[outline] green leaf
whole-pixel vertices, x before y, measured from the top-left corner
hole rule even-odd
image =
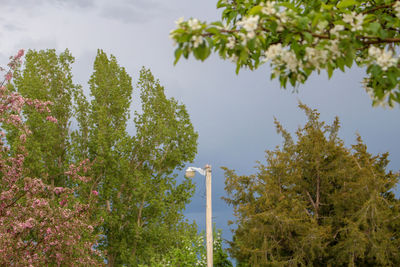
[[[262,7],[258,5],[253,7],[252,7],[248,13],[250,15],[255,15],[261,12],[262,8]]]
[[[193,55],[194,53],[195,58],[200,60],[203,61],[210,55],[210,48],[203,44],[193,50]]]
[[[351,68],[353,63],[353,54],[354,53],[350,52],[345,56],[345,65],[349,68]]]
[[[327,70],[328,78],[330,79],[332,77],[334,69],[330,63],[328,63],[327,66]]]
[[[302,33],[304,38],[308,43],[312,43],[313,39],[313,37],[311,33],[307,32],[304,32]]]
[[[183,50],[179,48],[178,47],[175,51],[175,58],[174,65],[176,65],[180,58],[183,52]]]
[[[373,22],[368,25],[368,29],[374,34],[378,34],[379,30],[381,27],[380,23],[376,22]]]
[[[338,58],[336,61],[336,63],[339,69],[343,72],[345,72],[345,62],[343,58]]]
[[[356,2],[358,1],[352,0],[344,0],[340,1],[337,5],[337,8],[342,9],[355,5],[359,4]]]
[[[327,4],[329,5],[322,3],[321,6],[324,10],[332,10],[334,6],[335,5],[331,5]]]
[[[210,27],[212,28],[208,28],[207,27],[206,32],[216,35],[220,33],[220,30],[214,27]]]

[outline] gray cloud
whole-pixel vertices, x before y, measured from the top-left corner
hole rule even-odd
[[[25,29],[26,28],[13,24],[8,23],[3,26],[6,31],[14,32],[17,31],[24,31]]]
[[[94,0],[20,0],[16,1],[4,0],[0,0],[0,4],[3,8],[7,7],[16,8],[21,8],[25,9],[35,7],[40,7],[44,5],[44,4],[53,5],[58,5],[60,4],[73,7],[77,7],[84,8],[93,7],[95,2]]]
[[[108,4],[103,6],[99,14],[107,18],[121,21],[124,23],[143,23],[160,18],[165,12],[167,10],[166,7],[159,2],[147,0],[123,0],[118,3]]]
[[[126,6],[119,5],[119,6],[115,5],[113,6],[109,6],[103,7],[103,8],[100,15],[107,18],[121,21],[124,23],[143,23],[147,21],[150,17],[148,13],[141,10]]]

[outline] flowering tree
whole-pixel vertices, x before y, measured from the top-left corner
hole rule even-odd
[[[178,45],[175,51],[175,64],[182,55],[187,59],[192,52],[196,59],[205,60],[212,51],[218,52],[223,59],[230,59],[237,65],[236,71],[244,67],[255,69],[269,60],[273,70],[270,78],[279,77],[281,86],[285,88],[288,80],[293,87],[304,83],[313,72],[325,70],[330,78],[335,70],[339,69],[344,72],[346,67],[350,68],[355,62],[358,67],[365,67],[367,75],[363,83],[374,104],[386,104],[392,106],[396,103],[400,103],[400,75],[398,49],[400,42],[400,1],[385,0],[367,1],[346,0],[336,1],[327,1],[305,0],[300,1],[236,0],[219,0],[217,6],[223,9],[221,21],[207,23],[192,18],[186,21],[179,19],[176,23],[178,28],[170,32],[170,36]]]
[[[78,265],[100,264],[96,257],[93,247],[96,237],[91,234],[93,227],[90,221],[90,212],[92,204],[96,199],[97,192],[92,192],[86,204],[76,201],[73,188],[57,187],[44,184],[42,179],[27,177],[27,171],[24,166],[24,160],[28,153],[24,146],[25,140],[31,132],[23,121],[21,114],[23,107],[27,105],[33,107],[39,112],[45,113],[50,112],[49,107],[51,103],[25,98],[19,94],[11,91],[9,84],[13,76],[14,71],[20,63],[24,53],[22,49],[13,57],[8,65],[10,68],[0,86],[0,216],[0,266],[34,266],[63,265],[67,266]],[[67,174],[77,185],[90,179],[82,173],[88,168],[86,160],[77,166],[71,165]],[[5,141],[5,129],[14,129],[18,134],[20,141],[18,147],[10,151],[9,145]],[[48,115],[47,119],[56,123],[55,118]]]

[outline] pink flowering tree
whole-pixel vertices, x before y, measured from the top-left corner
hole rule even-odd
[[[97,199],[97,192],[85,186],[87,198],[85,202],[78,201],[76,197],[78,191],[82,194],[79,185],[90,182],[90,178],[85,176],[85,172],[90,168],[89,161],[84,161],[76,165],[72,165],[66,173],[76,186],[71,188],[50,186],[44,183],[41,178],[27,177],[28,170],[24,167],[24,160],[28,153],[24,145],[26,139],[30,132],[22,118],[22,110],[25,105],[33,107],[39,112],[48,113],[47,120],[57,124],[56,119],[50,115],[50,103],[26,98],[10,90],[8,85],[12,79],[14,70],[20,65],[24,51],[20,50],[16,56],[10,58],[9,70],[1,69],[5,73],[4,79],[0,84],[0,266],[46,266],[50,265],[65,266],[86,266],[92,264],[101,265],[101,257],[94,249],[97,237],[93,232],[92,207]],[[11,151],[5,140],[6,130],[11,128],[16,129],[20,141],[18,147]]]

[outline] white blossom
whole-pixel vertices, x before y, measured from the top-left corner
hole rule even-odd
[[[288,17],[286,12],[280,12],[278,13],[277,14],[277,15],[280,20],[283,24],[287,23],[287,22],[289,18],[290,17]]]
[[[176,35],[175,30],[171,30],[169,34],[169,38],[173,41],[173,46],[177,46],[177,40],[176,42],[175,37]]]
[[[238,60],[239,59],[237,55],[236,54],[232,54],[229,59],[232,61],[230,62],[236,63]]]
[[[392,108],[388,103],[387,99],[388,99],[392,92],[388,91],[387,90],[382,98],[378,98],[375,93],[373,88],[372,88],[368,86],[369,82],[369,80],[370,79],[366,78],[362,81],[363,86],[367,93],[373,101],[373,106],[380,106],[385,108],[387,107]]]
[[[204,39],[202,36],[198,35],[196,36],[195,34],[193,37],[192,35],[193,47],[196,48],[203,43]]]
[[[396,11],[396,15],[399,19],[400,17],[400,1],[396,1],[393,6],[395,13]]]
[[[226,46],[228,49],[233,49],[235,47],[236,41],[235,37],[233,36],[229,36],[228,39],[228,44],[227,42]]]
[[[188,22],[188,26],[193,30],[197,30],[201,29],[202,26],[198,19],[189,19]]]
[[[382,70],[386,71],[389,68],[393,66],[397,63],[397,61],[394,57],[393,59],[393,52],[391,51],[386,51],[382,50],[382,52],[380,56],[376,59],[377,64],[380,66],[381,66]]]
[[[299,61],[298,61],[296,56],[294,52],[290,51],[284,50],[281,57],[282,57],[282,61],[286,64],[289,70],[293,72],[297,72],[297,68],[299,65]]]
[[[343,17],[343,21],[346,23],[350,24],[352,28],[351,27],[351,31],[353,31],[362,30],[362,26],[365,16],[366,15],[360,14],[356,15],[356,14],[354,11],[349,14],[344,14]]]
[[[317,28],[320,32],[324,32],[323,31],[328,25],[329,24],[328,21],[325,20],[320,22],[317,24]]]
[[[334,60],[342,55],[342,53],[339,48],[339,41],[337,40],[333,40],[329,43],[331,44],[327,46],[327,50],[329,50],[331,54],[332,59]]]
[[[330,30],[330,34],[332,35],[339,36],[339,32],[343,31],[346,28],[342,25],[336,25]]]
[[[328,58],[328,53],[327,49],[324,49],[324,50],[311,47],[307,47],[306,50],[305,59],[309,65],[318,69],[321,69],[322,67],[326,62]]]
[[[353,21],[355,16],[355,12],[353,12],[349,14],[344,14],[343,16],[343,20],[344,22],[349,24],[353,23]]]
[[[377,47],[373,46],[372,46],[368,49],[368,53],[371,58],[371,59],[375,60],[377,64],[381,67],[383,71],[385,71],[389,68],[393,66],[397,63],[397,59],[393,57],[393,52],[389,50],[390,51],[386,51]]]
[[[372,46],[370,48],[369,46],[368,52],[369,56],[370,56],[374,58],[380,57],[378,56],[381,54],[381,50],[378,47]]]
[[[241,43],[244,47],[245,46],[247,45],[248,37],[247,35],[241,32],[238,34],[241,40],[242,40]]]
[[[270,46],[269,47],[267,51],[266,51],[264,55],[267,61],[268,60],[272,60],[276,58],[277,56],[281,55],[282,51],[283,51],[282,46],[279,42],[278,44],[274,44]]]
[[[175,22],[176,25],[179,26],[184,22],[184,17],[179,17],[181,18],[178,18]]]
[[[237,26],[240,26],[247,31],[247,37],[251,39],[255,37],[255,30],[256,30],[258,26],[259,16],[257,15],[255,16],[251,16],[247,17],[236,23]]]
[[[352,31],[362,30],[362,25],[364,21],[365,15],[363,14],[359,14],[355,17],[355,21],[352,25]]]
[[[272,2],[260,3],[260,6],[262,6],[261,12],[266,15],[273,15],[277,13],[276,9],[275,8],[275,3],[274,1],[270,1]]]

